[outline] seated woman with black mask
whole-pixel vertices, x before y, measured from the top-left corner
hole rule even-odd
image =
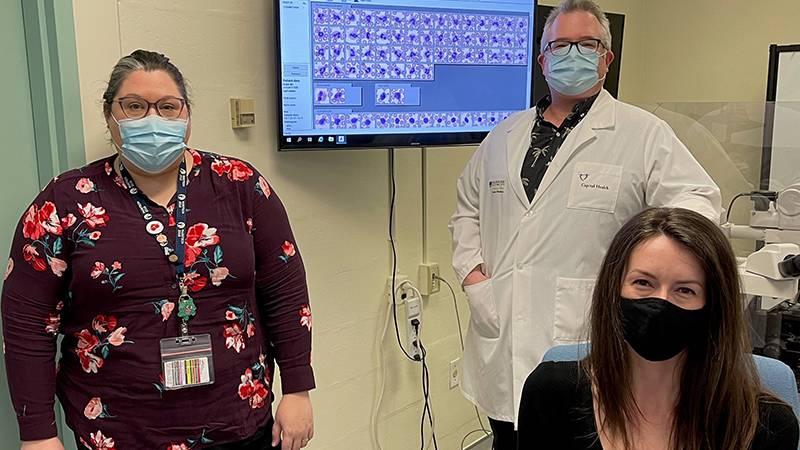
[[[795,450],[798,444],[798,422],[791,408],[763,389],[751,356],[735,256],[728,242],[717,226],[698,214],[687,210],[658,208],[642,212],[624,225],[612,242],[598,276],[590,313],[590,351],[586,358],[578,362],[543,362],[527,379],[522,396],[518,424],[520,449],[599,450],[711,450],[766,449]]]

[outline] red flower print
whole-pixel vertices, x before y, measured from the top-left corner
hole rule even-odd
[[[226,325],[224,327],[224,333],[226,348],[230,349],[233,348],[238,354],[245,347],[245,343],[241,328],[237,322],[232,324]]]
[[[167,206],[167,210],[169,218],[168,223],[168,227],[172,227],[176,226],[176,221],[174,215],[174,211],[175,205],[174,203]]]
[[[96,433],[90,433],[91,440],[91,444],[94,446],[94,450],[116,450],[115,443],[113,439],[109,437],[105,437],[99,429]]]
[[[296,250],[294,244],[286,240],[281,247],[283,254],[279,257],[284,263],[288,262],[289,258],[296,254]]]
[[[125,340],[126,327],[117,327],[117,320],[114,316],[101,314],[92,319],[92,329],[84,329],[75,334],[77,340],[74,351],[79,358],[83,370],[88,373],[97,373],[99,368],[104,365],[105,359],[109,357],[111,347],[117,347],[123,344],[133,344],[132,341]],[[104,333],[110,333],[105,339],[101,339]]]
[[[77,219],[72,213],[68,213],[67,216],[61,219],[61,225],[63,229],[64,229],[68,228],[72,226],[76,223]]]
[[[62,311],[64,306],[63,301],[59,301],[56,307],[56,312],[49,314],[45,321],[45,330],[47,333],[55,336],[59,332],[61,319],[60,311]]]
[[[167,301],[166,301],[161,305],[160,310],[160,312],[162,316],[162,321],[167,321],[171,315],[175,307],[175,303]]]
[[[99,282],[102,284],[106,284],[112,287],[112,293],[123,287],[119,282],[125,276],[125,272],[121,272],[122,264],[115,260],[109,269],[103,262],[97,261],[91,269],[90,274],[91,278],[96,279],[103,277],[103,279]]]
[[[25,245],[23,248],[23,258],[32,266],[34,270],[39,271],[44,271],[48,268],[44,258],[39,257],[39,254],[35,247],[31,245]]]
[[[218,267],[210,270],[211,281],[214,286],[220,286],[222,281],[226,279],[230,272],[226,267]]]
[[[190,272],[185,275],[183,281],[187,288],[192,292],[197,292],[203,289],[207,284],[209,280],[205,277],[200,275],[196,272]]]
[[[192,149],[191,151],[190,149],[190,154],[192,155],[193,161],[193,165],[196,166],[200,166],[202,163],[202,155],[197,151]]]
[[[239,353],[240,349],[245,347],[244,335],[248,338],[252,338],[256,334],[255,320],[254,316],[249,310],[246,302],[241,307],[229,305],[224,317],[230,322],[224,328],[224,334],[226,338],[226,342],[227,348],[234,348]]]
[[[90,240],[95,241],[99,240],[102,234],[100,231],[94,231],[90,233],[89,234],[88,236]]]
[[[109,344],[113,346],[117,347],[125,343],[125,338],[124,333],[128,331],[126,327],[120,327],[115,330],[109,335],[107,339]]]
[[[39,220],[45,231],[54,235],[58,236],[62,234],[62,229],[61,222],[58,216],[55,204],[47,200],[39,211]]]
[[[92,352],[100,342],[97,336],[85,329],[77,334],[78,340],[75,351],[78,357],[84,371],[88,373],[97,373],[98,369],[102,367],[104,363],[104,359],[92,353]]]
[[[253,228],[253,222],[252,218],[248,218],[246,221],[247,229],[248,233],[252,234]]]
[[[88,178],[82,178],[78,180],[78,181],[75,187],[76,190],[84,194],[90,193],[95,190],[95,184]]]
[[[245,373],[241,377],[241,383],[238,390],[240,398],[243,400],[250,398],[253,392],[253,377],[251,368],[246,368]]]
[[[9,276],[12,272],[14,267],[14,262],[12,258],[9,258],[7,265],[7,267],[4,274],[4,281],[8,279]]]
[[[168,444],[166,448],[166,450],[189,450],[189,447],[184,443],[180,443],[182,444]]]
[[[116,317],[110,315],[106,316],[101,314],[95,317],[92,322],[92,328],[99,333],[104,333],[113,331],[117,326],[117,321]]]
[[[94,420],[101,416],[103,412],[103,405],[99,397],[93,397],[88,403],[84,409],[84,413],[85,417],[91,420]]]
[[[52,271],[56,276],[61,277],[67,268],[67,264],[64,260],[53,257],[49,257],[48,260],[50,267]]]
[[[260,189],[260,192],[267,198],[269,198],[271,194],[271,190],[269,185],[265,178],[261,175],[258,180],[258,184]]]
[[[127,188],[123,179],[120,175],[116,175],[113,180],[115,184],[121,188],[126,189],[128,189]]]
[[[245,181],[249,179],[254,173],[252,169],[246,164],[241,161],[237,160],[231,160],[230,163],[232,165],[229,175],[228,173],[229,178],[233,181]]]
[[[78,204],[79,212],[84,218],[89,227],[92,228],[102,227],[106,226],[109,219],[109,217],[106,213],[105,209],[101,207],[96,207],[90,203],[86,203],[85,205]]]
[[[85,329],[76,335],[78,337],[78,341],[76,346],[77,350],[82,351],[90,352],[99,344],[99,340],[97,336],[96,336],[88,330]]]
[[[45,233],[44,227],[42,225],[39,220],[39,213],[38,209],[35,205],[31,205],[23,219],[23,236],[27,239],[37,240],[42,237]]]
[[[216,228],[210,227],[204,223],[199,223],[190,227],[187,232],[186,243],[185,266],[190,267],[196,262],[197,258],[202,252],[202,248],[219,244],[220,240]]]
[[[299,313],[301,317],[300,321],[301,325],[306,327],[310,332],[312,327],[312,314],[310,308],[311,307],[307,305],[302,307]]]
[[[232,166],[231,162],[227,160],[222,160],[218,159],[213,161],[210,168],[220,176],[230,173]]]
[[[186,243],[187,245],[195,247],[205,247],[218,244],[220,241],[219,236],[216,235],[217,229],[209,226],[204,223],[198,223],[189,228],[187,232]]]
[[[95,262],[94,266],[91,272],[90,273],[91,278],[95,279],[99,278],[99,276],[103,274],[106,269],[105,264],[101,262]]]
[[[113,171],[113,169],[110,163],[108,162],[106,162],[104,167],[106,175],[111,175],[111,174]]]
[[[247,368],[241,378],[241,383],[238,389],[238,393],[241,399],[245,400],[249,399],[249,402],[252,409],[256,409],[264,407],[265,403],[269,396],[269,392],[266,383],[260,379],[254,379],[253,369]],[[258,364],[254,364],[254,368],[258,369]],[[263,375],[263,370],[258,371]]]
[[[45,332],[53,336],[57,335],[60,327],[60,323],[61,319],[60,314],[56,313],[57,314],[49,314],[45,321]]]
[[[92,353],[86,352],[77,352],[81,365],[83,369],[86,373],[97,373],[99,368],[101,368],[104,364],[104,359]]]
[[[269,393],[265,386],[260,380],[256,380],[254,383],[252,398],[251,396],[250,401],[251,408],[255,409],[262,408],[265,404],[265,402],[268,397]]]

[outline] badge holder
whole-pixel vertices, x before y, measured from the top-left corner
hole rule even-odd
[[[176,390],[193,387],[214,384],[214,366],[210,333],[201,335],[182,336],[160,339],[161,363],[165,390]]]

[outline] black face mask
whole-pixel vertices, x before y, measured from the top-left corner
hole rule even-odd
[[[689,343],[696,339],[706,327],[706,309],[692,310],[683,309],[663,299],[656,298],[627,299],[622,297],[621,306],[621,315],[625,340],[642,357],[650,361],[663,361],[672,358],[688,347]]]

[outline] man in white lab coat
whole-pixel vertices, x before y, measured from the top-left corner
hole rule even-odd
[[[665,122],[644,111],[618,101],[603,89],[603,81],[613,58],[608,19],[592,0],[565,0],[547,20],[539,60],[552,93],[534,108],[514,115],[497,126],[482,143],[462,173],[457,185],[457,209],[449,222],[454,244],[453,267],[467,294],[471,315],[463,366],[462,392],[491,418],[496,450],[516,449],[514,426],[523,382],[550,346],[586,339],[585,318],[596,275],[610,241],[624,222],[645,208],[659,206],[682,207],[696,211],[719,223],[721,211],[719,189]]]

